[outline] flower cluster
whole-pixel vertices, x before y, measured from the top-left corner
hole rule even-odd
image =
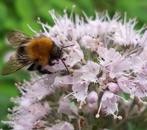
[[[62,73],[66,69],[62,62],[59,62],[53,66],[45,66],[50,71],[54,73],[52,74],[40,76],[41,75],[32,75],[31,81],[24,82],[23,84],[17,84],[17,88],[21,91],[21,96],[13,99],[16,105],[11,111],[11,115],[9,117],[9,121],[4,122],[11,126],[15,130],[31,130],[35,129],[56,130],[69,130],[80,129],[85,127],[90,129],[88,122],[88,115],[94,115],[95,120],[99,120],[99,117],[112,115],[116,119],[122,119],[123,117],[119,111],[119,107],[123,104],[129,106],[130,101],[135,100],[138,107],[141,103],[144,104],[144,99],[147,95],[147,34],[144,28],[137,30],[135,29],[136,23],[135,19],[126,20],[126,15],[123,20],[119,14],[115,14],[111,19],[107,13],[102,15],[97,13],[94,19],[86,17],[81,17],[77,15],[68,18],[66,11],[63,16],[60,16],[53,11],[50,12],[55,24],[52,26],[39,22],[44,30],[40,33],[36,33],[35,35],[40,35],[42,34],[48,37],[51,37],[57,46],[71,46],[65,49],[63,56],[70,73]]]

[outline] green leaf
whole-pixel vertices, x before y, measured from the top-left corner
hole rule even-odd
[[[25,21],[31,21],[33,17],[35,12],[35,8],[33,8],[32,1],[30,0],[17,0],[15,1],[15,5],[18,15]]]
[[[54,6],[56,10],[57,8],[57,10],[62,12],[64,9],[71,9],[73,5],[73,2],[69,0],[62,0],[62,1],[59,5],[59,1],[55,0],[50,0],[50,4],[51,4],[53,8]]]
[[[79,7],[81,10],[81,11],[85,12],[88,16],[90,16],[94,14],[96,10],[93,4],[92,0],[75,0],[75,6],[76,4],[78,8]]]

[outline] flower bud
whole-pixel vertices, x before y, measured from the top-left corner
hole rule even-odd
[[[98,98],[98,96],[96,92],[94,91],[92,91],[88,94],[87,99],[88,104],[92,104],[97,102]]]
[[[110,91],[114,93],[117,93],[119,90],[119,88],[117,84],[112,82],[111,82],[107,84]]]
[[[96,109],[97,111],[98,103],[98,96],[96,92],[94,91],[92,91],[88,94],[87,99],[87,110],[91,113],[92,112],[93,113]]]

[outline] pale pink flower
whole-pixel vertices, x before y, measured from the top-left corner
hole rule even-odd
[[[87,64],[81,67],[80,69],[76,70],[75,71],[73,74],[73,78],[75,83],[79,81],[95,82],[97,82],[98,78],[97,80],[97,75],[99,72],[99,65],[96,63],[92,61],[87,61]]]
[[[74,102],[71,101],[67,98],[61,97],[60,101],[59,102],[59,106],[58,111],[59,113],[63,113],[69,116],[71,116],[74,115],[72,116],[78,115],[78,109]]]
[[[117,80],[117,81],[120,88],[123,92],[128,93],[132,95],[133,93],[132,89],[135,88],[135,83],[131,80],[130,80],[126,77],[122,77]]]
[[[146,47],[147,45],[147,32],[146,30],[141,38],[140,42],[140,46]]]
[[[47,102],[43,102],[45,103],[36,103],[27,107],[23,107],[19,106],[20,107],[15,107],[15,108],[11,110],[14,113],[8,118],[12,121],[6,121],[3,123],[6,123],[10,125],[10,126],[14,128],[14,130],[32,130],[34,126],[34,123],[38,120],[42,118],[50,112],[50,108]]]
[[[66,76],[57,76],[54,81],[54,85],[57,86],[62,86],[69,85],[73,84],[73,77],[68,75]]]
[[[72,67],[76,64],[84,59],[84,55],[79,45],[78,46],[76,42],[75,45],[74,42],[73,42],[70,44],[67,45],[74,45],[74,46],[66,49],[70,50],[69,51],[69,53],[65,54],[64,58],[66,59],[65,63],[70,67]]]
[[[118,100],[119,100],[118,96],[117,96],[111,92],[107,91],[106,90],[103,94],[102,98],[101,99],[97,115],[96,116],[96,117],[100,117],[99,116],[100,111],[105,113],[107,115],[113,115],[115,119],[116,118],[120,118],[121,117],[117,116],[118,110]]]
[[[88,92],[88,87],[90,83],[85,81],[79,81],[81,82],[74,83],[72,87],[73,92],[73,96],[76,98],[78,102],[85,102],[85,100],[87,96]]]
[[[120,88],[123,92],[130,93],[128,94],[139,97],[143,98],[141,97],[146,97],[147,95],[147,88],[146,87],[147,83],[142,82],[141,77],[139,81],[137,79],[131,80],[133,79],[129,79],[125,77],[121,77],[123,78],[118,79],[118,83]]]
[[[99,38],[100,37],[94,38],[88,35],[85,35],[81,38],[80,43],[82,47],[83,45],[86,49],[90,49],[91,51],[95,51],[99,48],[97,47],[102,44]]]
[[[131,45],[129,44],[136,45],[140,42],[140,33],[141,29],[140,31],[135,31],[136,21],[137,20],[133,19],[127,22],[126,21],[123,23],[120,22],[117,26],[117,27],[114,32],[111,38],[114,42],[115,43],[126,46],[127,45]]]
[[[45,75],[41,77],[36,75],[35,73],[33,76],[32,74],[32,79],[29,83],[29,81],[25,81],[23,84],[19,83],[21,84],[16,84],[18,89],[19,89],[22,94],[23,97],[30,98],[34,99],[35,98],[38,100],[40,100],[46,96],[47,95],[51,94],[54,90],[55,89],[51,87],[51,84],[53,84],[56,74],[49,75],[51,76],[49,77],[48,77]]]
[[[125,70],[129,70],[131,66],[130,67],[130,63],[128,59],[124,59],[126,58],[120,54],[120,53],[115,50],[116,49],[111,48],[108,50],[107,48],[101,47],[100,47],[97,53],[98,53],[101,59],[100,58],[100,62],[101,66],[103,66],[105,70],[103,71],[107,71],[109,74],[109,75],[111,78],[118,77],[122,75],[123,75],[123,74]]]
[[[73,87],[72,85],[73,94],[77,100],[78,101],[84,102],[86,98],[88,93],[87,94],[89,84],[92,82],[95,83],[97,82],[97,75],[99,72],[99,65],[91,61],[88,61],[87,64],[80,68],[81,69],[75,70],[75,72],[73,74]]]

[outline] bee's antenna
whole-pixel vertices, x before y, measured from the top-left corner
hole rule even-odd
[[[70,73],[68,68],[66,64],[62,58],[61,60],[65,67],[69,75],[69,73]],[[72,45],[64,46],[61,47],[61,51],[65,48],[67,48],[75,45],[73,43]]]
[[[74,44],[70,45],[61,47],[61,49],[67,48],[75,45]]]
[[[68,68],[63,59],[61,59],[61,60],[65,67],[69,75],[69,73],[70,73]]]
[[[64,46],[61,47],[61,51],[64,51],[64,48],[67,48],[75,45],[73,43],[72,45]]]

